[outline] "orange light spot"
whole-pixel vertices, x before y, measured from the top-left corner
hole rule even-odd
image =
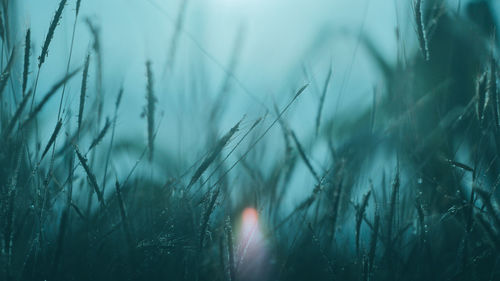
[[[242,232],[245,234],[251,234],[258,226],[258,214],[255,208],[245,208],[242,214]]]
[[[243,209],[238,236],[238,246],[237,251],[239,259],[237,264],[238,270],[238,277],[237,279],[246,281],[257,280],[267,280],[268,272],[269,269],[266,263],[269,259],[265,240],[261,229],[263,221],[259,221],[259,215],[256,209],[251,207]]]

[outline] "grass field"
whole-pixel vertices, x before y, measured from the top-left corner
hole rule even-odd
[[[233,120],[223,114],[231,108],[228,97],[234,89],[247,90],[233,70],[237,62],[236,54],[228,66],[219,66],[226,76],[215,101],[203,97],[203,67],[196,73],[182,73],[196,86],[185,88],[185,99],[194,105],[186,110],[204,129],[190,128],[187,121],[172,119],[157,102],[169,80],[169,68],[181,67],[182,59],[167,65],[165,74],[155,70],[165,62],[152,58],[143,62],[142,93],[114,87],[103,68],[102,42],[106,41],[94,19],[83,17],[86,0],[60,0],[52,15],[46,14],[47,27],[42,42],[32,42],[31,26],[19,24],[15,0],[0,0],[0,109],[0,280],[493,280],[500,280],[500,190],[500,133],[498,85],[498,22],[491,1],[466,1],[460,9],[439,0],[413,0],[410,6],[416,46],[400,41],[392,64],[377,49],[377,39],[360,34],[360,43],[378,69],[381,78],[370,97],[371,107],[358,106],[347,114],[337,114],[336,94],[330,87],[336,80],[331,69],[306,82],[289,85],[295,91],[283,93],[284,101],[267,104],[254,97],[265,111],[243,112]],[[185,124],[188,135],[205,144],[179,152],[159,137],[177,122]],[[75,17],[69,49],[63,54],[50,52],[64,16]],[[191,36],[181,27],[185,9],[180,5],[177,28],[167,49],[170,63],[176,60],[180,36]],[[314,111],[294,111],[307,94],[316,93]],[[297,130],[292,117],[313,116],[315,124],[304,131]],[[138,129],[120,120],[129,120],[131,106],[143,109]],[[58,77],[44,67],[52,60],[63,62],[58,68],[66,74]],[[76,44],[90,45],[88,54],[82,57],[73,54]],[[131,95],[142,96],[142,104],[132,104]],[[315,157],[322,150],[327,161],[321,164]],[[90,35],[91,42],[82,42],[82,33]],[[290,207],[289,195],[298,198]],[[39,84],[52,85],[42,90]]]

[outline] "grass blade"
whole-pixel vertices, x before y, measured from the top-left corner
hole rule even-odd
[[[291,131],[291,135],[296,145],[300,155],[305,163],[309,170],[316,180],[319,185],[321,182],[319,175],[317,174],[309,160],[297,137],[293,131]]]
[[[51,145],[53,144],[62,126],[62,121],[63,120],[59,119],[53,132],[42,154],[40,161],[43,160],[44,157],[49,150]]]
[[[7,64],[2,73],[0,76],[0,97],[2,96],[3,92],[4,91],[8,81],[11,76],[11,70],[13,66],[14,62],[15,55],[16,51],[16,48],[13,48]]]
[[[370,198],[371,192],[371,190],[367,192],[367,193],[363,195],[363,198],[361,204],[356,206],[356,228],[355,237],[356,251],[359,252],[359,241],[361,224],[363,220],[365,213],[366,207],[368,206],[368,202]]]
[[[50,91],[46,94],[40,102],[31,112],[27,119],[25,120],[21,126],[22,127],[26,126],[29,122],[33,120],[34,118],[41,110],[51,97],[68,81],[75,75],[79,72],[80,68],[78,68],[72,72],[67,75],[53,86]]]
[[[316,118],[316,127],[315,132],[316,130],[316,136],[318,135],[320,126],[322,112],[324,105],[325,98],[328,91],[329,86],[332,75],[332,67],[330,66],[325,83],[324,84],[323,91],[321,96],[319,105]]]
[[[82,155],[76,146],[74,148],[78,158],[80,162],[86,173],[92,187],[97,196],[98,200],[103,208],[105,206],[104,201],[104,199],[103,195],[100,190],[95,176],[92,172],[90,168],[87,163],[87,159]]]
[[[93,148],[98,144],[99,144],[106,134],[110,127],[111,123],[107,117],[105,124],[103,128],[95,139],[94,139],[89,147],[88,151],[89,151]]]
[[[30,61],[31,35],[31,30],[32,29],[28,28],[26,34],[25,41],[24,62],[23,73],[22,90],[23,96],[25,92],[26,92],[28,79]]]
[[[80,131],[83,118],[83,114],[84,110],[86,95],[87,87],[88,73],[90,61],[90,53],[89,53],[86,58],[84,67],[83,72],[81,87],[80,96],[79,110],[78,117],[78,131]]]
[[[187,187],[188,190],[201,176],[205,171],[221,152],[223,149],[227,144],[233,135],[239,130],[239,126],[242,120],[240,120],[237,124],[230,129],[217,143],[215,147],[208,157],[203,161],[193,175]]]
[[[59,6],[50,24],[48,32],[42,48],[41,54],[38,59],[39,61],[38,67],[41,68],[41,67],[45,61],[45,60],[48,55],[48,51],[49,47],[54,35],[56,27],[57,27],[62,16],[62,13],[66,4],[67,0],[61,0],[59,4]]]
[[[414,14],[416,23],[417,33],[418,42],[419,42],[420,49],[425,60],[428,61],[429,59],[429,51],[427,33],[426,27],[424,23],[424,20],[422,10],[422,0],[415,0],[414,5]]]
[[[158,101],[154,95],[153,84],[154,84],[153,79],[153,75],[151,67],[151,62],[147,60],[146,64],[147,76],[147,93],[146,95],[147,105],[145,109],[145,114],[147,118],[147,129],[148,137],[149,159],[150,163],[153,157],[154,141],[153,135],[154,131],[155,115],[155,103]]]

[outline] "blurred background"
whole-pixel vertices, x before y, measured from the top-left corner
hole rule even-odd
[[[152,61],[158,110],[164,114],[157,141],[157,150],[174,154],[175,162],[186,166],[196,160],[204,151],[196,149],[205,145],[207,135],[200,137],[199,131],[208,133],[206,120],[212,113],[209,107],[222,102],[220,112],[212,125],[221,135],[246,113],[248,119],[254,119],[273,109],[273,103],[282,108],[300,86],[310,82],[307,92],[285,117],[301,140],[315,131],[316,113],[325,80],[331,67],[332,77],[325,99],[323,115],[324,120],[372,106],[374,88],[381,85],[382,74],[363,43],[364,37],[368,38],[385,60],[394,65],[398,58],[398,44],[405,47],[408,53],[418,51],[412,18],[413,12],[410,1],[392,0],[375,1],[361,0],[346,1],[310,0],[169,0],[83,0],[76,28],[72,68],[82,65],[88,52],[92,50],[94,40],[87,21],[99,30],[104,82],[105,112],[111,112],[120,86],[125,89],[123,108],[117,124],[118,138],[146,139],[145,121],[139,117],[143,111],[146,84],[144,63],[147,59]],[[75,3],[70,1],[52,42],[49,57],[40,78],[39,88],[42,93],[52,86],[50,77],[63,77],[69,53],[75,13]],[[18,4],[21,26],[32,28],[33,56],[38,56],[49,24],[48,16],[54,13],[59,1],[22,0]],[[76,79],[69,83],[69,93],[64,104],[77,109],[80,81]],[[315,146],[312,157],[319,166],[327,161],[326,146]],[[89,89],[96,89],[97,56],[93,56],[90,70]],[[266,140],[267,145],[282,146],[280,129],[275,129]],[[312,180],[306,169],[301,174],[293,185],[309,184]],[[56,116],[50,111],[45,111],[46,124],[54,124]],[[19,30],[16,42],[21,45],[25,30]],[[55,109],[59,100],[53,99],[50,106]]]
[[[178,175],[205,152],[201,147],[215,141],[214,134],[221,135],[245,115],[250,120],[273,112],[273,104],[282,107],[302,85],[310,83],[307,91],[287,114],[287,122],[306,146],[315,130],[316,113],[325,80],[331,67],[332,75],[325,98],[322,120],[340,120],[353,117],[353,110],[359,113],[369,109],[373,105],[374,91],[384,89],[384,75],[373,54],[373,50],[392,67],[419,52],[412,1],[400,0],[361,0],[343,1],[321,0],[120,0],[83,0],[76,28],[76,35],[71,68],[83,65],[86,56],[95,46],[90,24],[98,31],[100,59],[93,54],[90,71],[89,88],[101,91],[104,97],[104,112],[112,112],[115,97],[122,86],[125,90],[121,112],[117,125],[117,137],[136,142],[141,139],[146,143],[145,119],[138,118],[144,110],[146,85],[145,61],[152,60],[158,111],[162,113],[156,148],[175,164],[166,173],[171,176]],[[51,45],[49,56],[40,77],[39,90],[44,92],[52,86],[52,77],[63,77],[69,53],[75,15],[75,3],[69,1]],[[38,56],[50,22],[48,15],[53,15],[60,1],[23,0],[18,2],[19,27],[32,28],[33,57]],[[309,147],[313,164],[325,171],[328,160],[326,140]],[[295,173],[290,189],[298,191],[315,181],[304,167]],[[76,110],[79,100],[80,80],[70,81],[65,104]],[[451,0],[446,2],[453,17],[466,16],[466,5],[471,1]],[[266,139],[266,148],[283,147],[280,129],[275,127]],[[118,166],[118,171],[129,169],[137,158],[132,152]],[[56,121],[56,115],[48,109],[43,115],[50,129]],[[105,85],[99,89],[97,77],[99,59],[101,64]],[[290,208],[305,195],[301,192],[291,192]],[[15,36],[17,44],[23,44],[24,29],[20,29]],[[498,11],[500,3],[491,1],[493,11]],[[53,99],[49,106],[55,110],[59,99]],[[48,139],[52,130],[46,130],[42,139]],[[217,105],[219,109],[216,114],[211,108]],[[37,66],[32,63],[33,73]],[[380,175],[368,175],[375,178]]]
[[[243,262],[248,247],[261,274],[288,279],[331,280],[332,275],[357,280],[362,269],[364,281],[374,276],[381,280],[399,280],[408,273],[415,279],[471,280],[471,276],[494,276],[498,258],[500,219],[491,199],[498,195],[500,131],[497,90],[498,21],[499,1],[315,0],[68,0],[41,70],[37,62],[53,15],[64,0],[1,0],[2,11],[8,11],[8,40],[4,40],[1,65],[5,65],[11,47],[24,48],[26,29],[31,28],[29,89],[38,82],[36,104],[66,72],[67,61],[71,70],[82,66],[91,54],[82,131],[76,129],[83,81],[80,73],[67,82],[62,107],[62,123],[58,123],[59,91],[32,121],[20,124],[20,130],[6,133],[1,159],[0,180],[21,179],[22,193],[2,184],[6,219],[2,249],[9,264],[6,275],[66,278],[82,271],[101,276],[157,276],[176,275],[172,278],[234,280],[232,253],[245,265],[239,271],[252,271],[253,265]],[[23,62],[19,51],[2,104],[2,129],[24,116],[11,117],[18,103]],[[39,155],[46,143],[53,144],[50,162]],[[257,225],[256,245],[243,245]],[[12,221],[16,225],[18,241],[10,243]],[[52,139],[55,124],[62,124],[62,133]],[[79,248],[86,253],[76,257],[68,254]],[[116,101],[121,88],[124,96],[120,107]],[[233,236],[240,248],[232,250]],[[77,18],[75,3],[82,3]],[[306,89],[295,101],[298,89]],[[287,109],[281,119],[276,112]]]
[[[281,109],[301,86],[309,83],[308,89],[287,113],[285,117],[289,126],[303,142],[313,166],[324,173],[328,168],[327,138],[317,140],[310,137],[315,135],[317,112],[325,81],[331,68],[331,80],[327,87],[321,120],[334,126],[370,110],[376,97],[373,93],[385,91],[387,86],[380,60],[396,71],[397,65],[404,65],[419,52],[412,0],[361,0],[343,1],[321,0],[169,0],[82,0],[80,15],[76,22],[76,34],[70,68],[82,67],[87,53],[92,52],[88,95],[100,92],[104,99],[104,112],[112,113],[119,88],[124,87],[123,103],[116,126],[117,139],[125,140],[119,147],[124,151],[112,163],[120,176],[134,165],[139,153],[127,146],[146,144],[147,132],[143,115],[145,102],[146,82],[145,62],[151,60],[160,122],[155,151],[162,154],[159,166],[144,166],[144,170],[156,169],[158,178],[178,176],[206,152],[203,147],[211,144],[245,115],[248,127],[251,120],[274,113],[274,105]],[[54,77],[63,77],[69,54],[75,18],[75,1],[69,1],[53,39],[46,64],[40,74],[38,90],[45,93],[52,85]],[[15,3],[20,28],[13,36],[17,45],[23,45],[25,28],[31,26],[33,57],[38,56],[52,16],[60,1],[21,0]],[[301,162],[289,186],[287,209],[296,205],[309,191],[315,179]],[[57,99],[53,99],[41,115],[47,130],[41,130],[41,140],[49,138],[56,120]],[[69,82],[63,108],[77,110],[80,87],[79,78]],[[468,17],[467,5],[478,1],[445,1],[451,18]],[[262,150],[269,152],[283,147],[281,130],[275,127],[266,137]],[[262,167],[276,160],[273,153],[260,153]],[[396,163],[383,157],[376,160],[390,171]],[[381,173],[364,173],[363,183],[368,179],[381,180]],[[499,1],[488,1],[495,16],[500,6]],[[76,121],[76,114],[71,114],[66,121]],[[31,63],[32,73],[36,73],[37,64]],[[102,70],[103,83],[97,79]],[[351,127],[352,134],[357,134],[356,127]],[[22,71],[13,74],[20,76]]]

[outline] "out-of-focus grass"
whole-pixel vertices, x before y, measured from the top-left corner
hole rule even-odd
[[[87,25],[94,37],[90,59],[68,57],[65,76],[53,79],[54,87],[47,93],[37,93],[37,83],[60,17],[71,12],[79,13],[81,1],[61,2],[50,24],[38,62],[33,61],[40,48],[32,48],[29,28],[23,46],[9,42],[9,30],[19,27],[6,24],[13,10],[8,8],[9,1],[2,0],[0,36],[2,40],[1,90],[0,201],[0,273],[3,280],[373,280],[495,280],[499,279],[500,213],[497,203],[500,167],[498,163],[499,135],[496,21],[488,0],[468,3],[466,16],[459,16],[440,1],[414,1],[414,20],[419,50],[399,57],[396,65],[387,64],[367,36],[361,40],[379,67],[384,79],[368,112],[360,109],[334,119],[322,114],[332,106],[324,103],[331,75],[327,73],[318,104],[314,133],[304,138],[295,134],[286,114],[309,91],[308,84],[298,89],[286,104],[274,105],[275,110],[256,120],[245,116],[225,131],[216,129],[225,107],[224,98],[232,78],[230,73],[216,104],[206,103],[210,118],[206,118],[207,132],[197,132],[198,137],[209,136],[205,146],[192,151],[193,156],[202,155],[186,169],[184,163],[172,161],[175,148],[163,148],[155,136],[175,120],[165,120],[155,109],[155,88],[164,81],[156,78],[151,65],[158,62],[153,59],[144,64],[144,132],[147,139],[126,140],[116,137],[116,124],[126,112],[120,111],[121,100],[132,94],[123,89],[116,93],[113,112],[105,112],[102,92],[108,86],[101,67],[100,30],[88,19]],[[302,168],[313,176],[315,183],[303,187],[306,195],[291,209],[283,207],[283,199]],[[63,98],[67,83],[79,75],[81,79],[79,104],[67,105]],[[46,124],[40,115],[48,101],[57,97],[61,100],[56,124]],[[329,161],[322,169],[311,157],[311,150],[327,142]],[[284,146],[265,145],[271,129],[281,129]],[[122,162],[136,157],[132,168],[124,172]],[[80,61],[82,68],[70,69],[71,60]],[[87,79],[97,81],[95,89],[87,88]],[[89,74],[89,66],[94,62],[98,71]],[[30,64],[37,65],[36,73],[29,73]]]

